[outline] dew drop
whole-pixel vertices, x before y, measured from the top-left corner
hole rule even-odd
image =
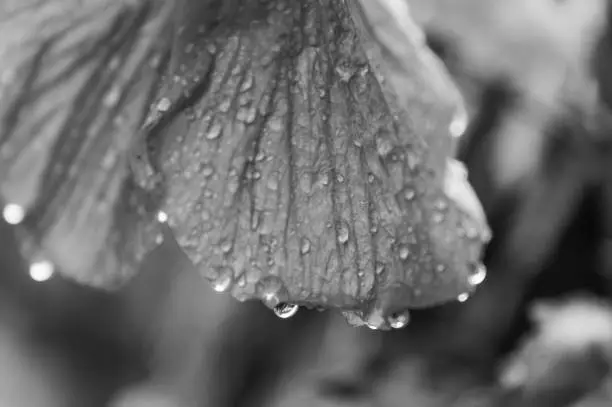
[[[287,319],[292,317],[298,312],[299,308],[300,307],[296,304],[289,304],[284,303],[277,305],[273,310],[276,316],[282,319]]]
[[[407,260],[409,256],[410,252],[408,247],[404,245],[400,247],[399,251],[399,255],[402,260]]]
[[[213,290],[217,292],[224,292],[228,291],[231,287],[233,283],[233,270],[228,267],[222,267],[217,270],[217,274],[211,283]]]
[[[408,324],[410,320],[410,315],[408,311],[404,311],[404,312],[392,314],[388,319],[388,322],[390,326],[394,329],[399,329],[403,328],[408,325]]]
[[[435,208],[440,211],[443,211],[447,209],[448,207],[448,203],[445,199],[441,198],[439,199],[437,199],[434,203]]]
[[[158,222],[162,223],[166,223],[168,220],[168,216],[166,212],[160,211],[157,214],[157,218]]]
[[[341,223],[340,223],[337,229],[337,236],[338,242],[344,244],[348,242],[349,238],[349,230],[347,225],[343,222]]]
[[[155,243],[159,245],[161,245],[164,241],[164,237],[162,233],[159,233],[155,238]]]
[[[413,199],[415,199],[414,198],[416,194],[415,190],[411,188],[406,188],[404,191],[404,198],[409,201]]]
[[[444,214],[440,212],[435,212],[432,216],[432,218],[433,222],[439,224],[443,222],[444,220]]]
[[[247,91],[252,88],[254,83],[254,79],[252,73],[248,73],[250,74],[247,74],[242,83],[240,89],[241,92],[243,92]]]
[[[171,106],[171,102],[169,98],[165,97],[158,101],[157,106],[156,106],[158,111],[165,112],[169,110]]]
[[[121,95],[121,91],[120,90],[117,86],[112,86],[109,92],[107,92],[103,99],[103,103],[106,107],[111,108],[115,107],[119,101]]]
[[[44,282],[48,280],[53,276],[55,272],[55,268],[53,263],[47,260],[41,260],[32,263],[29,268],[29,274],[32,280],[39,282]]]
[[[214,174],[214,168],[212,165],[208,164],[202,164],[200,168],[200,171],[203,176],[208,178]]]
[[[17,225],[21,223],[24,219],[26,214],[24,209],[22,206],[15,204],[7,204],[3,209],[2,215],[4,219],[8,224],[13,225]]]
[[[486,268],[483,263],[479,263],[475,265],[474,265],[470,273],[469,278],[469,282],[472,286],[476,286],[479,285],[484,282],[485,278],[486,278],[487,272]]]
[[[306,254],[310,252],[311,248],[311,242],[308,238],[304,237],[301,242],[300,250],[302,254]]]
[[[219,138],[221,134],[222,128],[221,124],[217,123],[214,123],[206,134],[206,138],[209,140],[215,140]]]
[[[469,294],[467,293],[462,293],[457,297],[457,301],[462,302],[460,303],[466,302],[469,298]]]
[[[224,253],[228,253],[232,250],[233,246],[233,242],[232,241],[228,239],[221,242],[220,247],[221,251]]]

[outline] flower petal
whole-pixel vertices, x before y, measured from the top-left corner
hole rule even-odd
[[[129,159],[137,141],[142,120],[158,78],[159,62],[170,44],[164,40],[172,8],[167,2],[150,0],[96,1],[51,0],[47,1],[4,2],[0,9],[0,113],[0,202],[4,203],[6,220],[16,225],[25,256],[32,261],[43,259],[51,262],[69,277],[94,285],[114,285],[132,274],[136,261],[155,243],[156,231],[153,208],[146,191],[138,186],[130,170]]]

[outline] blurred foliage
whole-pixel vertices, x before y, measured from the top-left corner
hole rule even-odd
[[[612,95],[612,13],[608,1],[408,0],[414,17],[426,32],[428,42],[450,69],[468,104],[470,125],[459,146],[459,157],[469,165],[471,182],[484,205],[495,236],[485,255],[490,277],[470,300],[414,313],[407,329],[387,333],[351,328],[335,313],[305,311],[290,320],[280,320],[258,303],[243,304],[211,292],[170,237],[144,263],[138,277],[117,294],[101,293],[55,278],[40,284],[29,278],[18,255],[11,228],[0,225],[0,406],[116,406],[381,406],[602,407],[612,405],[612,212],[612,151],[610,147]]]

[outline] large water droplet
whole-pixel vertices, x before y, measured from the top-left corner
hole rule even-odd
[[[32,279],[37,282],[44,282],[50,279],[54,275],[55,271],[54,264],[47,260],[41,260],[31,263],[29,269],[29,274]]]
[[[15,204],[7,204],[3,209],[2,215],[5,221],[9,224],[13,225],[17,225],[21,223],[24,219],[26,214],[24,209],[22,206]]]
[[[275,307],[274,308],[273,310],[277,317],[284,319],[287,319],[292,317],[298,312],[299,308],[300,307],[296,304],[290,304],[282,303]]]
[[[233,283],[233,270],[228,267],[221,267],[217,269],[217,274],[214,278],[211,283],[213,289],[217,292],[226,292],[232,287]]]
[[[410,320],[410,316],[409,311],[403,311],[405,312],[396,313],[392,314],[388,319],[388,322],[390,326],[394,329],[399,329],[403,328],[408,324]]]
[[[472,266],[474,267],[471,270],[468,278],[471,285],[475,286],[479,285],[484,282],[487,272],[486,268],[483,263],[479,263]]]

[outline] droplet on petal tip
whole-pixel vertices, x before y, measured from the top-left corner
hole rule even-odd
[[[34,262],[30,264],[29,270],[29,274],[32,280],[39,282],[44,282],[52,278],[55,272],[55,267],[53,263],[47,260],[40,260]]]
[[[288,304],[284,303],[276,306],[273,310],[276,316],[282,319],[287,319],[292,317],[298,312],[299,308],[300,307],[296,304]]]
[[[233,278],[233,270],[228,268],[224,267],[218,270],[216,277],[212,278],[211,284],[214,291],[221,293],[229,291],[233,284],[234,283]]]
[[[388,322],[392,329],[401,329],[407,326],[410,320],[410,315],[408,311],[403,311],[405,312],[396,313],[392,314],[388,319]]]
[[[470,295],[467,293],[462,293],[457,297],[457,301],[461,303],[463,303],[467,301],[469,299]]]
[[[461,137],[465,132],[468,126],[469,122],[467,112],[462,108],[457,111],[449,126],[449,131],[452,137],[457,138]]]
[[[7,204],[3,209],[2,214],[3,218],[8,224],[13,225],[17,225],[21,223],[24,219],[26,214],[25,209],[21,206],[17,204]]]
[[[473,286],[477,286],[481,284],[485,281],[487,273],[486,267],[481,263],[477,263],[479,264],[475,265],[468,278],[469,279],[469,283]]]

